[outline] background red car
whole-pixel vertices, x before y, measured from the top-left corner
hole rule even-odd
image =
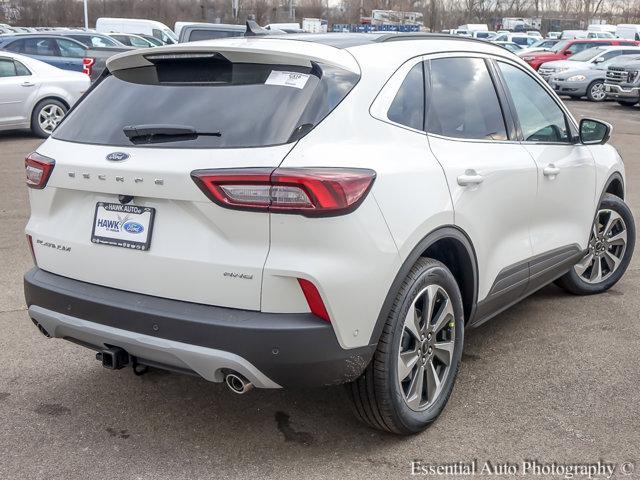
[[[612,46],[610,45],[633,46],[640,45],[640,42],[631,40],[619,39],[574,39],[570,40],[565,40],[561,41],[552,47],[550,51],[535,52],[529,53],[524,53],[519,56],[537,71],[543,63],[556,60],[563,60],[583,50],[598,46]]]

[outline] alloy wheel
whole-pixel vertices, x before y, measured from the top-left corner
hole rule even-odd
[[[574,268],[579,277],[584,281],[591,284],[596,284],[606,280],[616,271],[622,262],[627,247],[627,228],[622,216],[610,209],[600,209],[597,214],[593,225],[587,254]]]
[[[398,357],[398,380],[406,403],[413,411],[422,411],[435,403],[442,391],[452,366],[455,341],[455,317],[451,299],[445,290],[440,285],[430,285],[421,291],[416,297],[409,309],[404,322]]]
[[[40,128],[47,134],[51,134],[55,128],[63,118],[65,114],[64,110],[58,105],[54,104],[46,104],[40,111],[38,116],[38,120]]]
[[[603,101],[606,97],[605,89],[604,88],[604,83],[600,82],[593,84],[590,90],[591,96],[594,101]]]

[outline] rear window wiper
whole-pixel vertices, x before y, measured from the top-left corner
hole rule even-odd
[[[212,136],[221,137],[222,131],[201,132],[190,126],[169,124],[145,124],[141,125],[124,126],[123,132],[132,143],[137,144],[171,142],[195,139],[200,136]]]

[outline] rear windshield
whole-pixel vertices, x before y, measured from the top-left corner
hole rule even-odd
[[[358,81],[359,75],[334,67],[315,63],[310,67],[241,63],[233,63],[216,53],[208,58],[182,59],[170,58],[158,61],[152,66],[119,71],[105,78],[76,106],[55,131],[53,137],[62,140],[82,143],[117,146],[136,146],[179,148],[232,148],[270,146],[292,142],[304,136],[339,104]],[[182,135],[163,138],[160,146],[157,141],[141,142],[126,135],[122,128],[159,125],[186,128],[196,131],[199,135]]]
[[[244,30],[227,30],[205,29],[195,29],[189,32],[188,41],[192,42],[197,41],[214,39],[221,38],[236,37],[244,35]]]

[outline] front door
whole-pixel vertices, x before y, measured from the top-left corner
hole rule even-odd
[[[504,62],[497,62],[512,100],[524,147],[536,163],[538,188],[531,219],[531,235],[534,256],[541,259],[540,265],[531,271],[532,278],[531,288],[545,283],[573,260],[587,247],[594,214],[596,180],[594,159],[588,147],[575,142],[569,117],[550,93],[530,74],[516,65]]]

